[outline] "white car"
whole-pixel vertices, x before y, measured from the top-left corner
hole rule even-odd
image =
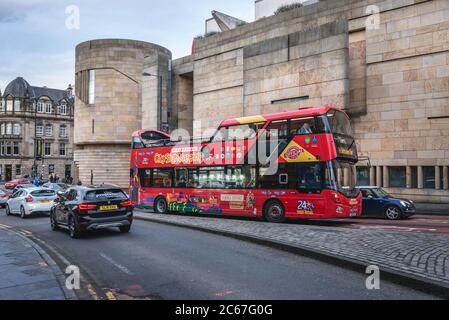
[[[23,219],[33,214],[47,214],[49,215],[55,199],[57,198],[56,191],[44,188],[28,188],[19,190],[12,195],[10,197],[6,204],[6,215],[16,214],[20,214],[21,218]]]

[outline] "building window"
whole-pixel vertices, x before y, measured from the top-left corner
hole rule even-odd
[[[5,154],[8,156],[11,156],[12,154],[12,146],[11,142],[7,142],[6,145],[6,150]]]
[[[64,143],[60,143],[60,156],[66,156],[66,144]]]
[[[21,165],[19,164],[20,165],[16,165],[16,176],[21,176],[22,172],[21,174]]]
[[[19,142],[14,142],[13,145],[13,155],[16,156],[20,155],[20,153]]]
[[[88,103],[90,104],[94,104],[95,102],[95,76],[96,78],[95,70],[89,70],[89,84],[88,91],[89,89],[88,96]]]
[[[10,123],[6,124],[6,135],[12,135],[12,125],[13,124]]]
[[[43,113],[44,111],[44,103],[42,102],[38,102],[37,105],[37,112],[39,113]]]
[[[406,167],[389,167],[389,186],[392,188],[406,188]]]
[[[45,130],[45,134],[48,138],[49,137],[53,136],[53,132],[52,125],[46,125]]]
[[[2,156],[6,155],[5,142],[1,141],[3,142],[0,142],[0,155]]]
[[[66,138],[67,136],[67,127],[65,125],[61,125],[60,127],[59,134],[60,138]]]
[[[14,103],[14,111],[16,112],[20,112],[21,110],[21,104],[20,100],[15,100]]]
[[[369,168],[365,167],[357,167],[357,177],[358,185],[361,186],[368,186],[370,185],[369,172]]]
[[[433,167],[423,167],[423,175],[424,189],[435,189],[436,185],[435,180],[435,167],[431,166]]]
[[[45,143],[44,146],[44,155],[47,156],[51,156],[51,143]]]
[[[13,134],[18,136],[21,135],[21,125],[19,124],[14,124],[13,127]]]
[[[52,103],[48,102],[45,105],[45,112],[48,114],[52,114],[53,112],[53,108]]]
[[[1,128],[0,131],[1,135],[5,135],[6,131],[6,124],[4,123],[2,123],[0,127]]]
[[[36,128],[36,135],[39,136],[43,136],[44,132],[44,128],[43,125],[37,125]]]
[[[67,106],[66,102],[61,102],[61,105],[59,107],[59,114],[64,115],[68,114],[67,113]]]

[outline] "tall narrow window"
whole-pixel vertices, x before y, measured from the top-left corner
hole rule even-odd
[[[8,135],[12,135],[12,124],[10,123],[9,122],[6,126],[6,134]]]
[[[61,125],[60,127],[60,131],[59,132],[60,138],[66,138],[67,136],[67,127],[65,125]]]
[[[42,125],[37,125],[36,128],[36,135],[39,136],[43,136],[44,132],[44,126]]]
[[[88,103],[90,104],[94,104],[95,102],[95,79],[96,73],[95,75],[95,70],[89,70],[89,86]]]
[[[44,146],[44,152],[45,156],[51,156],[51,143],[45,143]]]
[[[48,138],[49,137],[53,136],[53,129],[52,125],[46,125],[45,130],[45,134]]]
[[[64,143],[60,143],[60,156],[66,156],[66,144]]]
[[[21,135],[21,125],[16,123],[16,124],[13,125],[13,134],[19,136],[17,135]]]

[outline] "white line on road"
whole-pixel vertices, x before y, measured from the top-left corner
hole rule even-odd
[[[131,275],[133,275],[133,273],[126,267],[120,264],[115,261],[110,257],[103,253],[100,253],[100,256],[113,265],[118,269],[126,274]]]

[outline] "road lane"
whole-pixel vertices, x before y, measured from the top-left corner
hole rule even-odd
[[[432,299],[432,296],[384,281],[379,291],[368,291],[365,287],[366,276],[362,274],[311,259],[265,247],[219,236],[191,230],[141,221],[136,221],[131,233],[124,235],[112,230],[105,230],[88,236],[80,240],[71,240],[66,232],[51,232],[47,217],[22,220],[17,217],[7,217],[0,211],[0,223],[31,231],[88,273],[98,287],[120,299],[134,298],[147,299],[393,299]]]

